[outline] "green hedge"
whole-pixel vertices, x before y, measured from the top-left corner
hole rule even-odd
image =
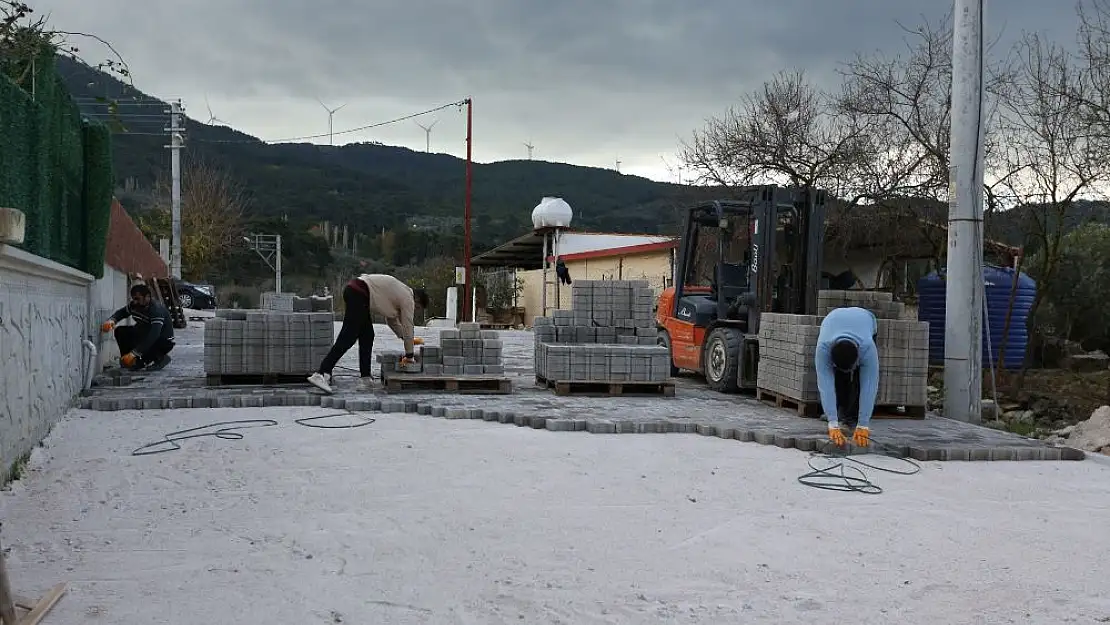
[[[27,218],[27,236],[21,248],[101,278],[114,184],[108,129],[99,124],[86,124],[56,71],[52,56],[36,62],[32,94],[26,84],[23,89],[6,76],[0,75],[0,204],[23,211]]]

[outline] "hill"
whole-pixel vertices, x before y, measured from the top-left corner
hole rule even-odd
[[[308,143],[269,144],[235,129],[188,119],[185,154],[215,162],[228,170],[252,194],[254,210],[262,216],[283,216],[311,222],[327,220],[365,234],[384,230],[438,230],[442,233],[457,233],[462,220],[466,162],[455,157],[372,143],[359,143],[332,147]],[[684,188],[610,170],[539,161],[506,161],[474,165],[473,209],[475,249],[495,244],[530,229],[530,211],[544,195],[562,196],[576,209],[575,226],[583,229],[660,233],[674,227],[674,204],[680,201]],[[165,128],[168,124],[167,105],[110,75],[60,56],[57,69],[85,115],[113,124],[115,169],[122,201],[130,208],[142,209],[145,194],[170,171]]]

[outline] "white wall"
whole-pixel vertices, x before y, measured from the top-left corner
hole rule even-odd
[[[103,277],[94,282],[91,289],[90,305],[92,312],[89,330],[98,349],[96,371],[101,371],[108,362],[117,359],[120,355],[112,334],[100,334],[99,327],[112,313],[125,305],[129,299],[127,275],[106,265]],[[129,318],[120,325],[133,323]]]
[[[93,276],[0,243],[0,412],[0,478],[6,479],[13,464],[44,438],[51,428],[63,415],[82,386],[87,369],[88,355],[82,344],[89,326],[89,286],[93,281]]]

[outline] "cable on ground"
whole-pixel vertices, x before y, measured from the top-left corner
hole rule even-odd
[[[241,440],[245,437],[241,430],[252,428],[278,426],[279,422],[272,419],[251,419],[211,423],[206,425],[177,431],[164,435],[162,440],[146,444],[134,450],[131,456],[146,456],[180,450],[182,447],[179,442],[192,439],[210,437],[228,440]],[[350,410],[341,412],[311,417],[307,417],[293,420],[298,425],[320,429],[353,429],[373,424],[377,419],[363,416]],[[361,420],[356,423],[345,423],[337,425],[322,424],[320,421],[342,416],[356,416]]]
[[[847,452],[815,452],[810,454],[807,463],[811,471],[796,478],[802,485],[823,490],[846,492],[855,492],[875,495],[883,493],[883,489],[872,481],[861,467],[895,475],[912,475],[920,472],[921,466],[912,459],[886,452],[853,455]],[[859,459],[865,455],[892,458],[909,467],[904,469],[880,466]],[[823,466],[819,466],[818,459],[826,461]]]

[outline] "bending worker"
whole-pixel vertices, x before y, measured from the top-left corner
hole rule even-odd
[[[853,443],[863,448],[869,444],[869,425],[875,405],[879,382],[879,358],[875,341],[877,333],[877,320],[874,314],[864,308],[846,307],[832,310],[822,321],[816,350],[816,370],[821,403],[827,419],[830,439],[838,446],[845,446],[846,438],[840,428],[841,416],[854,427]]]
[[[144,369],[151,371],[163,369],[171,361],[169,353],[175,346],[174,332],[171,316],[167,309],[159,303],[153,301],[150,287],[144,284],[135,284],[130,290],[131,300],[126,306],[116,311],[101,327],[102,332],[108,333],[114,329],[114,335],[121,355],[120,362],[122,367],[133,370]],[[130,316],[135,322],[135,326],[125,326],[115,327],[117,323]]]
[[[342,326],[333,346],[315,373],[308,378],[309,383],[328,394],[332,393],[332,372],[337,363],[357,341],[359,345],[359,372],[363,386],[368,389],[371,383],[372,350],[375,337],[372,314],[376,313],[386,319],[386,323],[404,343],[403,365],[415,362],[414,314],[416,303],[426,310],[429,298],[423,289],[414,290],[393,276],[381,274],[363,274],[347,282],[342,293],[345,309]]]

